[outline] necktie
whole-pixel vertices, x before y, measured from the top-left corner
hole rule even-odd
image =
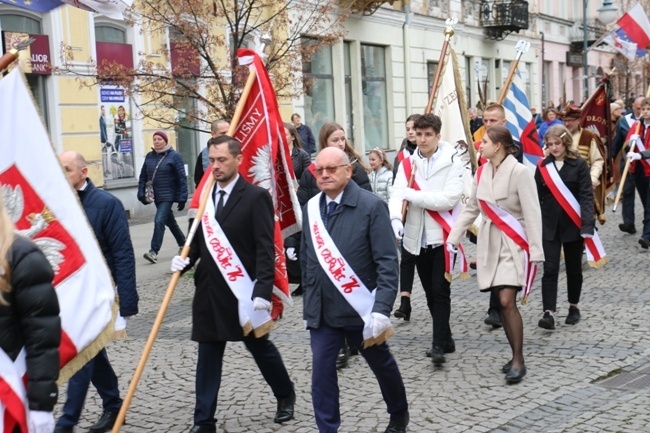
[[[218,190],[219,197],[216,208],[216,213],[215,218],[216,216],[217,221],[221,222],[221,217],[224,205],[224,198],[225,192],[224,190],[220,190],[219,192]]]
[[[326,227],[328,226],[330,218],[333,213],[337,207],[338,204],[334,201],[332,201],[328,204],[327,209],[327,214]]]

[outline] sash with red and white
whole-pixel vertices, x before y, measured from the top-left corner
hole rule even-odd
[[[541,159],[538,165],[538,169],[549,189],[554,197],[576,226],[581,229],[581,212],[580,205],[577,200],[562,180],[554,164],[541,165]],[[605,250],[599,237],[598,231],[594,231],[593,237],[584,239],[588,262],[591,267],[599,268],[604,265],[607,261]]]
[[[400,164],[402,163],[404,159],[408,159],[411,155],[411,153],[405,148],[398,152],[397,155],[397,159]]]
[[[647,150],[642,137],[639,137],[634,144],[636,147],[635,152],[640,153]],[[650,173],[650,160],[641,158],[638,162],[643,166],[645,174]],[[631,136],[636,129],[636,123],[635,123],[628,134],[628,141]],[[634,172],[634,165],[631,165],[631,171]]]
[[[532,286],[537,270],[537,264],[530,262],[530,249],[526,234],[520,222],[511,214],[493,203],[490,203],[484,200],[478,199],[478,202],[481,209],[491,222],[524,251],[524,265],[525,285],[522,292],[522,303],[525,303],[528,296],[532,288]],[[480,183],[481,174],[485,166],[491,162],[479,167],[477,171],[477,184]]]
[[[21,381],[25,374],[25,358],[26,354],[24,349],[22,349],[15,362],[0,348],[0,432],[11,433],[15,431],[28,432],[28,426],[27,417],[28,407],[25,387]]]
[[[443,244],[446,244],[450,232],[460,213],[461,205],[460,200],[453,209],[449,211],[437,211],[426,209],[426,212],[443,228]],[[459,242],[458,247],[458,254],[459,264],[461,272],[459,278],[469,278],[468,267],[468,263],[465,255],[463,246]],[[450,282],[453,276],[454,258],[455,253],[450,252],[443,248],[445,256],[445,278]],[[411,157],[403,160],[404,173],[408,181],[411,177],[411,174],[413,169]],[[413,179],[413,183],[411,187],[415,190],[421,190],[416,180],[417,179]],[[417,171],[415,177],[419,177]]]
[[[392,327],[387,328],[383,333],[376,338],[373,337],[371,314],[374,306],[376,289],[371,292],[357,275],[340,252],[324,225],[320,210],[320,201],[323,193],[319,193],[308,201],[307,208],[311,238],[316,255],[320,265],[332,283],[342,296],[359,315],[365,324],[362,333],[365,347],[383,343],[394,334]]]
[[[256,337],[260,337],[271,331],[273,323],[269,311],[265,310],[254,310],[252,299],[254,284],[233,247],[214,216],[215,212],[213,200],[208,198],[205,211],[202,218],[202,230],[211,256],[230,289],[238,301],[238,317],[245,336],[252,331]]]

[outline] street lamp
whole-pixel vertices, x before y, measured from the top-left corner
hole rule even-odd
[[[588,79],[589,81],[588,66],[588,40],[587,17],[587,8],[588,0],[583,0],[583,60],[584,82],[584,94],[585,100],[589,98]],[[603,0],[602,6],[597,9],[599,21],[606,25],[612,23],[618,16],[618,8],[612,4],[612,0]]]

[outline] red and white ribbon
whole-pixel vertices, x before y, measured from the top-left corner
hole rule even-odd
[[[402,163],[404,160],[409,158],[411,154],[405,147],[404,149],[397,153],[397,159],[399,163]]]
[[[25,387],[23,382],[25,361],[25,349],[21,350],[19,355],[15,362],[0,348],[0,433],[12,433],[16,431],[23,433],[28,433],[28,424],[27,419],[28,407]]]
[[[537,167],[542,177],[546,183],[553,196],[567,214],[571,220],[579,229],[582,227],[581,210],[580,205],[574,196],[563,181],[558,172],[554,164],[541,165],[541,160]],[[605,250],[599,237],[598,231],[595,230],[592,238],[585,238],[585,246],[588,262],[590,266],[598,268],[604,265],[607,261]]]
[[[529,294],[532,289],[532,285],[537,271],[537,265],[530,261],[530,249],[526,234],[520,222],[510,213],[493,203],[478,199],[479,206],[483,212],[490,220],[499,229],[517,245],[524,251],[524,265],[525,284],[522,295],[522,304],[526,300]],[[481,174],[487,164],[479,167],[477,171],[477,184],[480,183]]]
[[[254,310],[252,299],[254,284],[223,230],[214,217],[215,213],[213,200],[208,198],[205,211],[202,218],[202,227],[205,241],[211,256],[231,291],[238,301],[238,311],[239,321],[246,336],[250,331],[263,327],[272,320],[268,310]],[[263,331],[261,335],[256,334],[258,337],[267,333]]]
[[[450,232],[460,213],[461,205],[459,201],[453,209],[449,211],[437,211],[425,209],[428,214],[443,228],[443,244],[446,244]],[[453,279],[454,255],[457,254],[459,259],[459,264],[461,272],[458,278],[469,278],[469,268],[463,246],[460,242],[458,245],[458,253],[453,253],[446,250],[443,245],[445,257],[445,278],[449,281]],[[402,163],[407,181],[410,179],[413,167],[411,158],[406,158]],[[422,191],[415,179],[414,179],[411,187],[415,190]]]

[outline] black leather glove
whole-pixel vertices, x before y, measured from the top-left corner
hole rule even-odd
[[[146,197],[145,196],[141,196],[139,198],[138,196],[138,200],[143,204],[146,205],[150,204],[146,201]]]
[[[187,202],[179,202],[178,205],[177,210],[180,211],[184,210],[186,203]]]

